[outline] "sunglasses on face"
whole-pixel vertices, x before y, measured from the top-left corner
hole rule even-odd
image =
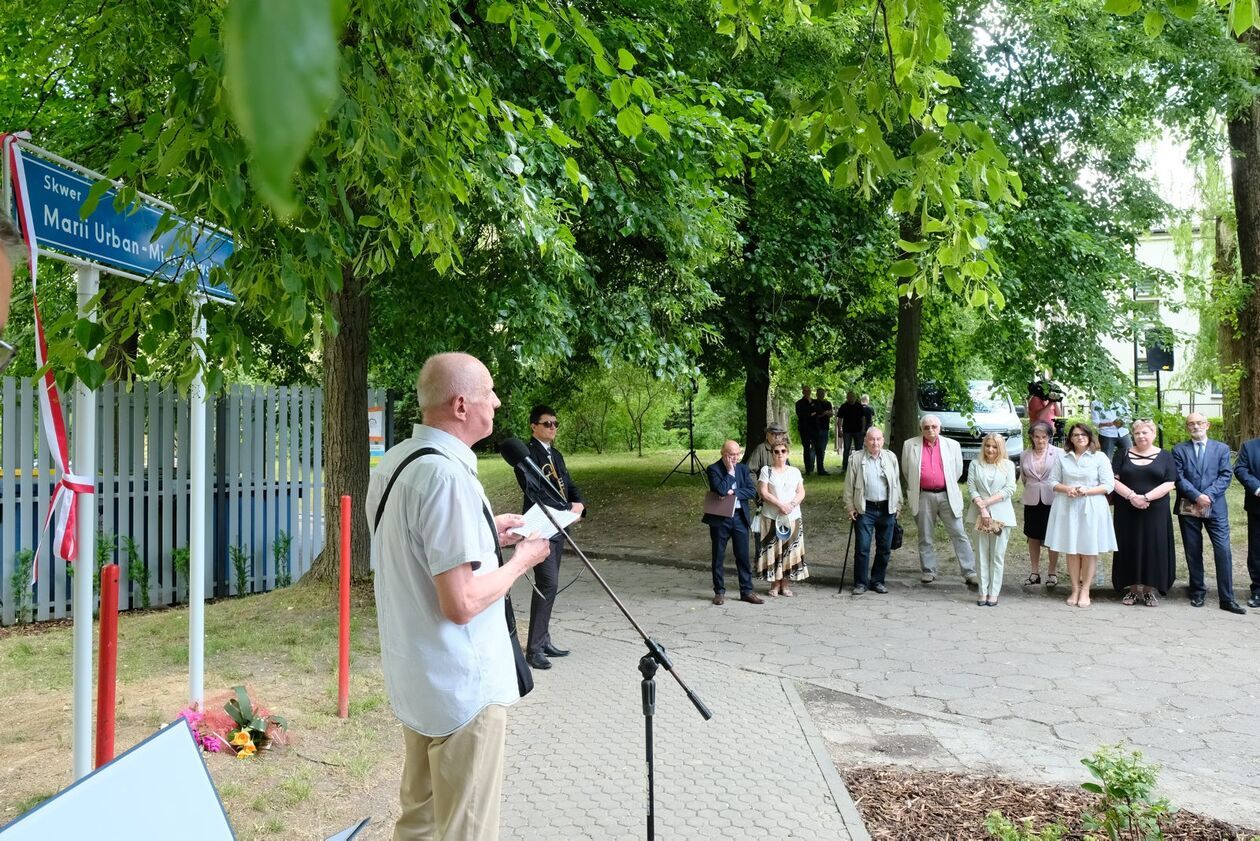
[[[771,451],[775,454],[785,454],[789,451],[785,448],[777,448]]]
[[[559,427],[559,421],[539,421],[536,425],[542,426],[550,429],[554,429]]]

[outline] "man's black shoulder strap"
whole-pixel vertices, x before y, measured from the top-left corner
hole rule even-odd
[[[383,515],[389,495],[395,483],[405,468],[412,462],[418,458],[427,455],[437,455],[447,457],[437,449],[430,447],[424,447],[406,456],[396,469],[389,481],[383,493],[377,509],[373,529],[373,535],[378,530],[380,521]]]
[[[423,456],[430,455],[436,455],[446,458],[450,457],[433,447],[424,447],[407,455],[399,465],[390,479],[383,493],[377,509],[373,529],[373,535],[377,531],[390,493],[395,483],[403,471],[410,463]],[[504,565],[504,560],[501,548],[498,541],[498,533],[488,507],[482,506],[483,515],[495,537],[494,543],[499,567]],[[514,625],[514,621],[510,624]]]

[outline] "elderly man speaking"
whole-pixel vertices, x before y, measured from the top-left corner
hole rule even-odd
[[[909,506],[918,526],[920,559],[923,584],[933,583],[937,574],[937,558],[933,541],[935,525],[938,519],[943,523],[950,537],[965,583],[970,586],[978,586],[973,550],[963,524],[963,497],[958,483],[964,471],[960,445],[955,441],[940,436],[941,425],[938,417],[928,414],[920,420],[921,436],[909,439],[903,445],[901,462],[902,472],[905,481]]]

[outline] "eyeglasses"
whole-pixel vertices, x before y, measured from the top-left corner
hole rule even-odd
[[[789,451],[785,448],[777,448],[772,450],[773,454],[785,454]]]
[[[559,428],[559,422],[555,420],[550,421],[540,421],[535,424],[551,429]]]

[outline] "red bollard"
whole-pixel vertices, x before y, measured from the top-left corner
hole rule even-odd
[[[348,718],[349,674],[350,636],[350,608],[351,530],[350,509],[351,499],[349,495],[342,495],[340,499],[341,505],[341,555],[340,578],[340,617],[338,715],[342,718]]]
[[[102,567],[100,594],[100,635],[98,669],[95,751],[95,767],[99,768],[114,758],[115,713],[117,650],[119,568],[117,564],[110,564]]]

